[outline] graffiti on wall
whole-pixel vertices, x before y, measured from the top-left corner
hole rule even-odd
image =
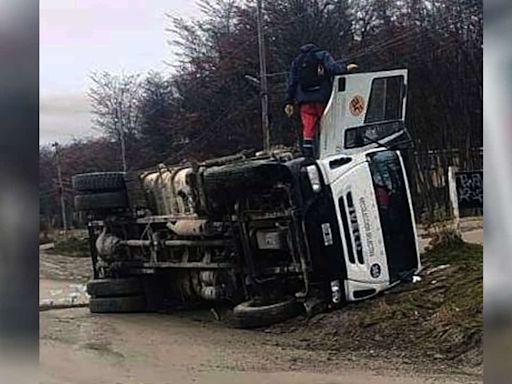
[[[457,195],[458,205],[459,209],[474,208],[483,208],[483,171],[468,171],[464,172],[455,172],[455,176]]]

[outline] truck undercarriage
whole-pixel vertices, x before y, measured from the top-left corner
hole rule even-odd
[[[126,207],[101,207],[87,210],[90,215],[89,228],[95,280],[143,277],[150,289],[144,291],[153,309],[165,303],[186,303],[203,301],[236,304],[258,303],[258,308],[290,301],[297,308],[296,303],[307,298],[315,284],[311,279],[312,266],[305,220],[305,213],[320,197],[313,193],[304,168],[312,162],[286,151],[277,151],[270,154],[247,158],[232,157],[181,168],[161,167],[157,170],[124,175],[127,199]],[[73,183],[80,194],[76,196],[79,210],[82,197],[115,192],[112,188],[107,192],[100,187],[103,180],[117,176],[112,173],[76,175]],[[96,189],[81,188],[84,179],[95,179]],[[167,189],[162,187],[163,183],[173,186]],[[94,280],[88,284],[94,286]]]

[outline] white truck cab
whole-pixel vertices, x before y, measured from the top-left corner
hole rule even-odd
[[[343,246],[343,257],[346,270],[343,283],[346,300],[350,301],[364,299],[392,286],[404,278],[418,272],[421,267],[418,250],[416,231],[409,188],[402,158],[399,151],[375,148],[351,155],[345,164],[333,167],[329,163],[340,164],[339,155],[332,160],[326,159],[318,161],[326,187],[331,189],[331,195],[333,199]]]
[[[419,271],[421,266],[411,197],[403,160],[399,151],[385,149],[386,145],[407,141],[409,137],[404,125],[406,104],[407,70],[388,71],[337,76],[334,81],[332,94],[321,121],[318,165],[326,185],[331,189],[342,239],[347,278],[343,283],[346,300],[360,300],[373,295],[397,283],[403,278]]]

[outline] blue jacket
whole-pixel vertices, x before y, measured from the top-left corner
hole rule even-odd
[[[344,63],[335,61],[333,57],[325,50],[319,50],[316,55],[323,63],[331,78],[324,81],[319,88],[313,91],[303,91],[299,83],[299,61],[304,54],[317,47],[317,46],[311,43],[305,45],[300,48],[301,53],[296,57],[292,63],[288,81],[287,96],[286,103],[292,103],[295,101],[300,104],[303,103],[316,102],[327,103],[330,97],[332,90],[332,76],[340,75],[346,72],[346,66]]]

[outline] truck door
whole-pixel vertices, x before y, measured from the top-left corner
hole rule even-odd
[[[348,155],[375,147],[380,144],[389,144],[397,142],[404,142],[409,139],[405,124],[407,80],[407,69],[356,74],[349,74],[335,77],[331,97],[321,120],[320,139],[320,159],[335,155],[343,154]]]

